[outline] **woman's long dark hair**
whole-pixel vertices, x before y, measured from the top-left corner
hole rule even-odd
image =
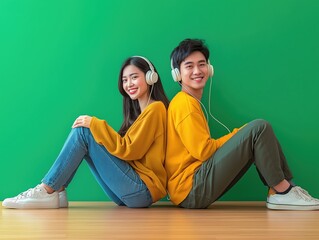
[[[146,61],[140,57],[134,56],[125,60],[122,65],[118,80],[118,86],[119,90],[123,97],[123,110],[124,120],[120,129],[118,133],[122,136],[124,136],[129,128],[137,118],[140,115],[141,111],[138,100],[132,100],[123,88],[122,77],[124,68],[129,65],[134,65],[146,74],[150,69],[150,67]],[[151,99],[158,101],[162,101],[166,108],[168,109],[169,101],[164,91],[161,80],[159,74],[158,75],[158,80],[153,86],[153,90],[151,95]],[[153,66],[155,71],[158,73],[154,65]],[[148,87],[149,91],[151,90],[151,86]]]

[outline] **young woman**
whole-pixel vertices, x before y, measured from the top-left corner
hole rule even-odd
[[[302,210],[314,210],[319,209],[319,200],[313,198],[303,189],[294,185],[291,181],[293,177],[279,143],[270,124],[264,120],[255,120],[238,129],[218,139],[211,138],[208,124],[201,108],[200,101],[202,97],[204,88],[209,77],[213,76],[213,67],[209,63],[209,50],[201,40],[191,39],[185,39],[173,51],[171,55],[172,73],[174,80],[181,84],[182,89],[172,100],[168,109],[167,133],[167,151],[165,165],[168,176],[168,192],[173,203],[185,208],[205,208],[221,197],[225,193],[243,176],[250,166],[254,163],[264,184],[269,187],[269,194],[267,200],[267,207],[271,209]]]
[[[127,59],[123,64],[119,75],[118,84],[119,91],[123,96],[124,121],[118,133],[105,121],[95,117],[85,116],[78,117],[73,124],[71,132],[54,164],[39,185],[24,192],[13,198],[8,198],[3,201],[2,206],[8,208],[56,208],[68,206],[66,190],[83,159],[86,160],[94,176],[109,198],[119,205],[124,205],[128,207],[147,207],[166,195],[166,188],[167,176],[163,165],[166,145],[166,112],[169,102],[164,92],[160,78],[150,61],[143,57],[134,56]]]

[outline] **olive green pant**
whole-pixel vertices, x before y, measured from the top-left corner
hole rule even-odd
[[[189,194],[180,206],[186,208],[206,208],[211,204],[218,199],[232,187],[247,171],[252,164],[255,164],[260,177],[263,183],[270,187],[276,186],[280,182],[285,179],[289,181],[292,179],[292,174],[289,168],[279,143],[270,124],[264,120],[254,120],[246,125],[240,130],[220,148],[206,161],[202,165],[195,173],[193,182],[193,186]]]

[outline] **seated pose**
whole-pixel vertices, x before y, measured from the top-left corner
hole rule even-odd
[[[86,160],[95,178],[109,198],[119,205],[135,208],[149,206],[166,195],[166,186],[167,178],[164,166],[164,161],[166,146],[166,112],[169,102],[164,92],[160,78],[150,61],[143,57],[134,56],[127,59],[123,64],[119,75],[118,84],[119,91],[123,95],[124,121],[118,133],[105,121],[85,115],[77,118],[73,124],[71,132],[55,162],[40,184],[12,198],[5,199],[2,204],[6,208],[51,208],[68,207],[68,202],[66,192],[66,188],[72,180],[82,160]]]
[[[246,172],[251,165],[255,164],[258,172],[263,183],[270,188],[266,206],[270,209],[301,210],[314,210],[319,209],[319,200],[312,197],[303,189],[292,183],[292,175],[279,143],[270,124],[264,120],[254,120],[222,137],[217,139],[211,137],[207,121],[200,105],[204,88],[209,77],[213,76],[213,67],[209,62],[209,50],[202,40],[192,39],[185,39],[175,48],[171,54],[172,75],[175,81],[180,83],[182,89],[171,101],[168,109],[167,130],[167,148],[165,166],[168,177],[168,192],[173,203],[185,208],[206,208],[226,193]]]

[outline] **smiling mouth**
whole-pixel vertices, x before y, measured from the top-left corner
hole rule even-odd
[[[132,89],[128,89],[128,93],[131,94],[131,95],[136,93],[138,89],[136,88]]]
[[[198,82],[202,81],[203,79],[203,77],[195,77],[197,78],[193,78],[192,80]]]

